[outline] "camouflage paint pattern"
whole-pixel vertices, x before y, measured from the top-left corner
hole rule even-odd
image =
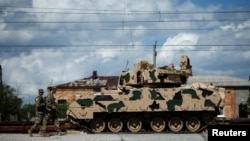
[[[144,85],[144,86],[148,84],[154,86],[160,83],[171,84],[171,83],[176,84],[182,84],[186,83],[188,77],[192,75],[192,71],[191,69],[192,67],[189,62],[189,58],[188,57],[184,55],[180,57],[181,62],[180,63],[180,70],[176,70],[173,65],[156,68],[154,68],[152,64],[151,64],[146,61],[141,61],[138,63],[134,65],[134,69],[130,72],[123,72],[120,76],[120,85],[121,87],[128,86],[140,85]]]
[[[69,109],[72,113],[67,114],[75,116],[79,119],[89,119],[93,118],[93,113],[104,112],[110,112],[108,113],[117,112],[134,112],[143,111],[145,112],[160,111],[209,111],[214,110],[218,107],[223,107],[224,103],[224,88],[218,88],[214,86],[198,83],[190,86],[175,88],[131,88],[129,94],[118,94],[119,92],[117,90],[117,95],[111,95],[112,100],[94,100],[96,96],[85,98],[81,98],[71,103]],[[213,93],[204,95],[204,89]],[[103,95],[108,95],[107,93]]]
[[[152,64],[150,64],[146,61],[142,61],[135,65],[133,70],[129,72],[122,72],[117,90],[102,91],[100,95],[93,95],[79,98],[79,99],[71,103],[67,112],[67,115],[75,118],[76,119],[94,119],[94,113],[100,113],[107,112],[105,113],[138,112],[156,112],[163,111],[161,112],[178,111],[213,111],[217,108],[224,107],[225,89],[216,87],[214,85],[210,84],[197,83],[189,85],[181,85],[185,84],[188,77],[192,75],[191,67],[188,56],[181,56],[180,60],[180,70],[176,70],[173,66],[166,66],[159,68],[154,68]]]

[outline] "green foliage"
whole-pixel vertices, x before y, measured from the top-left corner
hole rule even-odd
[[[5,85],[3,84],[0,88],[0,106],[1,104],[0,111],[1,115],[2,113],[2,121],[8,121],[10,119],[10,115],[13,114],[15,114],[20,115],[20,111],[22,103],[22,99],[17,97],[17,95],[15,95],[16,90],[10,86],[9,85]]]
[[[249,94],[248,98],[246,102],[248,106],[248,107],[247,111],[249,115],[250,113],[250,91],[249,89]]]
[[[249,91],[249,95],[247,100],[241,103],[240,102],[240,106],[242,110],[242,111],[247,112],[245,113],[250,114],[250,89]]]
[[[29,118],[35,117],[35,115],[36,109],[35,104],[26,104],[22,106],[23,100],[16,95],[16,90],[10,86],[2,84],[4,85],[0,86],[0,109],[1,117],[2,121],[9,121],[10,117],[11,114],[15,114],[18,115],[18,120],[24,120],[28,121],[31,119]],[[57,110],[58,118],[66,118],[66,113],[68,106],[67,104],[58,104],[57,106]]]
[[[22,120],[30,121],[28,120],[30,120],[29,117],[30,114],[30,118],[35,117],[36,109],[36,105],[34,104],[25,104],[21,109],[21,115],[20,115]],[[66,118],[66,111],[68,107],[66,104],[58,104],[57,106],[57,110],[58,118]]]
[[[21,112],[20,115],[22,120],[24,120],[28,121],[33,117],[35,116],[35,111],[36,113],[35,108],[35,104],[26,104],[21,108]]]

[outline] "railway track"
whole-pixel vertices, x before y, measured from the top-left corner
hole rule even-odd
[[[27,121],[23,121],[21,122],[0,122],[0,133],[27,133],[27,132],[34,123],[35,122],[29,122],[31,121],[25,122]],[[50,122],[47,126],[47,130],[48,132],[53,131],[55,131],[55,128],[53,124],[51,123]],[[65,123],[66,122],[60,122],[62,132],[66,130]],[[40,126],[38,126],[38,128],[33,132],[38,132],[40,128]]]
[[[250,118],[229,118],[219,117],[215,119],[215,123],[213,124],[218,125],[250,125]]]
[[[27,130],[35,123],[33,122],[0,122],[0,133],[27,133]],[[249,125],[250,127],[250,118],[234,118],[236,119],[228,118],[217,118],[212,122],[211,121],[210,125]],[[90,129],[86,128],[83,127],[85,126],[79,126],[76,128],[72,128],[71,124],[69,122],[65,121],[60,121],[61,129],[62,131],[66,131],[68,130],[73,131],[71,130],[78,131],[82,131],[88,133],[93,133]],[[47,126],[47,131],[50,132],[54,132],[55,130],[54,124],[50,123]],[[137,133],[149,133],[153,131],[144,130],[140,132]],[[198,132],[202,132],[205,131],[206,127],[204,127]],[[39,127],[33,132],[38,132],[38,128],[39,129],[41,128]],[[188,132],[182,131],[184,132],[179,132],[182,133],[190,133]],[[165,131],[162,133],[164,133],[169,131]]]

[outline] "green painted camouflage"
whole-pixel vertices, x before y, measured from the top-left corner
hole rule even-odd
[[[119,86],[122,87],[130,86],[137,87],[146,87],[144,86],[151,87],[178,87],[182,84],[185,84],[188,78],[188,77],[192,75],[192,69],[191,71],[192,66],[190,64],[189,59],[188,57],[183,55],[180,59],[180,70],[176,70],[173,65],[169,66],[165,66],[158,68],[154,68],[154,65],[149,63],[146,61],[141,61],[138,63],[134,65],[134,70],[133,70],[129,72],[123,72],[120,76]]]
[[[135,65],[133,70],[130,72],[123,72],[120,76],[120,82],[118,86],[118,90],[103,91],[101,95],[94,95],[78,99],[69,105],[69,110],[67,111],[67,115],[79,119],[93,119],[95,113],[101,113],[105,112],[109,113],[120,112],[156,112],[163,111],[161,112],[176,111],[213,111],[224,106],[225,89],[216,87],[211,84],[206,84],[198,83],[190,85],[182,86],[182,84],[185,84],[188,77],[192,75],[191,67],[188,56],[181,56],[180,60],[180,70],[176,70],[175,68],[166,66],[159,68],[154,68],[152,64],[150,64],[146,61],[142,61]]]
[[[76,116],[77,119],[92,119],[94,113],[103,112],[110,112],[108,113],[117,112],[136,112],[141,111],[145,112],[170,111],[212,111],[219,107],[223,107],[224,103],[224,88],[218,88],[212,85],[207,85],[199,83],[184,87],[174,88],[131,88],[127,94],[123,93],[120,93],[116,95],[111,95],[112,99],[108,100],[102,100],[108,93],[103,95],[99,95],[99,100],[94,100],[96,96],[86,98],[82,98],[77,100],[71,104],[69,108],[68,115]]]

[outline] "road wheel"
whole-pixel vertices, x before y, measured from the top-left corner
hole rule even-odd
[[[103,132],[105,128],[105,122],[100,118],[95,118],[97,119],[93,119],[91,122],[91,128],[93,132],[98,133]]]
[[[156,118],[152,119],[152,121],[150,122],[150,126],[153,131],[158,132],[162,132],[165,128],[166,125],[164,120],[161,118]]]
[[[179,118],[175,117],[169,120],[171,121],[168,122],[168,126],[171,131],[176,132],[180,132],[182,130],[183,126],[183,121]]]
[[[134,133],[140,131],[142,127],[142,123],[139,119],[135,118],[131,118],[127,123],[127,127],[129,131],[134,132]]]
[[[109,120],[108,124],[108,128],[111,132],[115,132],[116,133],[121,131],[123,127],[123,122],[118,118],[113,118]]]
[[[195,117],[191,117],[193,118],[189,118],[186,122],[185,125],[186,123],[186,128],[191,132],[196,132],[200,129],[201,125],[201,123],[199,119]]]

